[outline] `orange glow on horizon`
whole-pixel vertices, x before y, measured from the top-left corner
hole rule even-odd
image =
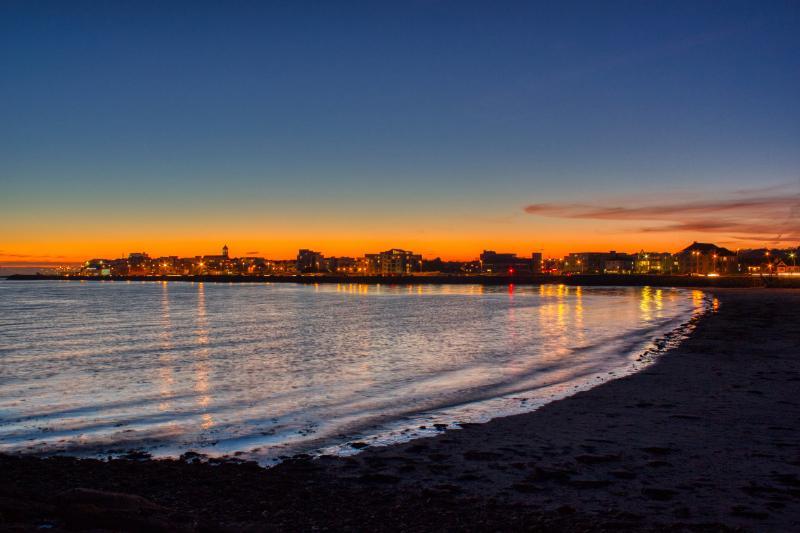
[[[606,252],[612,250],[623,253],[635,253],[641,250],[675,253],[695,241],[714,242],[720,246],[731,245],[723,240],[715,239],[710,235],[663,235],[656,239],[643,239],[641,235],[617,235],[594,240],[584,234],[569,238],[532,240],[511,235],[499,235],[495,238],[438,240],[408,239],[357,239],[253,240],[221,239],[217,241],[194,240],[180,241],[64,242],[0,243],[0,266],[50,266],[82,263],[93,258],[110,259],[124,257],[133,252],[145,252],[152,258],[169,256],[190,257],[221,254],[223,243],[228,245],[231,257],[262,257],[273,260],[295,259],[299,248],[315,249],[326,257],[362,257],[368,253],[376,253],[393,248],[410,250],[428,260],[438,257],[446,261],[475,261],[484,250],[492,250],[501,253],[515,253],[520,257],[529,257],[534,252],[542,254],[543,258],[559,258],[574,252]],[[761,243],[752,243],[751,247],[761,247]]]

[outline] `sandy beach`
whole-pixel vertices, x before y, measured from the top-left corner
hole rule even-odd
[[[547,405],[534,412],[441,431],[440,435],[390,447],[368,448],[353,457],[296,458],[271,469],[233,460],[214,465],[192,455],[178,460],[115,459],[108,461],[0,456],[0,531],[82,531],[769,531],[800,531],[800,291],[777,289],[705,289],[717,299],[717,309],[698,320],[689,338],[645,370]]]

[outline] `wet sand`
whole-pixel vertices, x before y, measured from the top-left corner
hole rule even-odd
[[[643,372],[615,380],[528,413],[441,432],[438,436],[389,447],[369,448],[351,458],[297,458],[268,470],[251,463],[229,462],[213,465],[191,456],[180,461],[40,459],[0,456],[0,531],[32,531],[45,524],[51,530],[158,531],[800,531],[800,291],[772,289],[708,289],[719,302],[718,310],[700,319],[690,337]]]

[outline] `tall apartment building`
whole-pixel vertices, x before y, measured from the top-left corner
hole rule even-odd
[[[422,259],[422,255],[414,254],[413,252],[400,249],[392,249],[379,254],[379,265],[380,273],[385,274],[398,274],[409,273],[415,271],[419,271]]]
[[[531,270],[530,268],[532,274],[541,274],[542,272],[543,261],[542,258],[542,253],[532,252],[531,266]]]
[[[312,271],[319,272],[322,267],[324,270],[324,257],[321,253],[305,249],[300,249],[296,259],[296,269],[300,272],[311,270]]]

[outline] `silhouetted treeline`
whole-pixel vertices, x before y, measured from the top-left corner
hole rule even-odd
[[[738,250],[739,264],[743,267],[758,267],[763,265],[768,262],[773,262],[778,259],[784,261],[787,265],[800,264],[799,252],[797,247],[790,248],[772,248],[742,249]],[[746,268],[741,269],[746,272]]]

